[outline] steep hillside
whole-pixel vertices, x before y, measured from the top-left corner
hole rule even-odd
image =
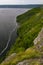
[[[36,42],[38,43],[33,46],[29,48],[23,52],[21,52],[17,54],[14,53],[9,56],[7,56],[9,57],[5,59],[0,65],[43,65],[43,36],[39,38],[41,39],[40,40]],[[40,33],[39,31],[39,33],[37,37],[41,36],[43,32],[43,28]]]
[[[17,16],[17,23],[19,24],[19,26],[17,31],[17,34],[18,34],[18,38],[16,39],[16,42],[11,46],[10,50],[6,53],[6,56],[7,58],[0,65],[43,65],[42,61],[43,62],[43,32],[41,34],[42,35],[42,38],[40,38],[40,40],[38,41],[38,40],[36,40],[37,36],[40,35],[39,33],[42,30],[43,31],[42,27],[43,28],[43,8],[42,7],[39,7],[29,10],[29,11],[21,15]],[[37,41],[37,44],[34,42]],[[35,46],[34,44],[36,44]],[[17,54],[15,55],[15,53]],[[40,45],[42,45],[40,46]],[[39,38],[39,37],[38,38]],[[7,56],[8,56],[8,57]],[[22,62],[21,62],[22,61]]]
[[[39,8],[35,8],[17,17],[17,22],[19,23],[19,27],[17,31],[18,37],[14,45],[13,44],[9,52],[8,53],[9,55],[14,52],[18,52],[23,51],[28,48],[34,45],[33,41],[37,36],[39,32],[43,26],[43,10],[40,6]]]

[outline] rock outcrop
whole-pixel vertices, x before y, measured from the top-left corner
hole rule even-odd
[[[28,60],[24,60],[25,61],[19,62],[17,65],[33,65],[34,64],[34,65],[39,65],[40,64],[40,65],[43,65],[43,50],[42,50],[42,47],[43,47],[43,27],[36,38],[35,39],[34,41],[35,48],[36,50],[39,50],[42,55],[42,56],[40,56],[39,58],[29,59]],[[37,63],[37,62],[39,62]],[[40,63],[38,64],[38,63]]]
[[[36,44],[43,39],[43,28],[42,28],[38,35],[33,42],[34,42],[34,46]]]

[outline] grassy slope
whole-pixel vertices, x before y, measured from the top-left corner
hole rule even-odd
[[[35,8],[17,17],[17,22],[20,23],[20,27],[19,27],[17,32],[18,36],[18,37],[14,45],[13,45],[8,53],[9,55],[14,52],[18,52],[23,51],[31,46],[33,46],[33,41],[37,36],[39,32],[43,26],[43,21],[42,16],[43,12],[40,7],[39,8]],[[31,15],[31,16],[30,17],[30,15]],[[27,17],[27,18],[26,19],[26,17]]]
[[[18,37],[14,45],[13,44],[9,51],[8,52],[7,55],[9,55],[15,52],[19,52],[17,54],[16,57],[10,60],[8,62],[5,63],[5,62],[0,65],[16,65],[17,62],[21,61],[28,58],[29,59],[29,58],[40,57],[41,55],[40,51],[37,50],[36,49],[35,50],[33,45],[33,41],[37,36],[39,32],[43,26],[43,17],[42,17],[43,16],[43,9],[40,8],[40,7],[39,8],[35,8],[17,17],[17,22],[20,23],[20,27],[18,28],[18,31],[17,30]],[[28,50],[26,50],[27,48],[29,48]],[[24,51],[25,49],[26,51]],[[34,50],[32,51],[32,50]],[[30,47],[30,48],[29,47]],[[20,59],[21,58],[21,59]],[[37,63],[37,62],[36,63]]]
[[[42,50],[40,51],[37,49],[36,51],[36,46],[35,46],[28,48],[26,51],[18,53],[16,56],[11,59],[7,61],[5,61],[2,63],[0,65],[15,65],[19,62],[27,59],[29,60],[33,60],[29,62],[31,64],[29,65],[34,65],[32,64],[37,65],[43,65],[43,64],[40,64],[40,61],[37,61],[41,58],[42,58],[43,55],[41,51],[43,51],[43,47],[39,48]]]

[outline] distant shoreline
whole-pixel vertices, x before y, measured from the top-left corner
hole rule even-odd
[[[0,5],[0,8],[31,8],[43,6],[43,4],[32,4],[34,5],[30,4],[32,5]]]

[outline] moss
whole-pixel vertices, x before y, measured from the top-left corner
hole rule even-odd
[[[39,61],[36,60],[36,61],[31,62],[30,65],[41,65]]]

